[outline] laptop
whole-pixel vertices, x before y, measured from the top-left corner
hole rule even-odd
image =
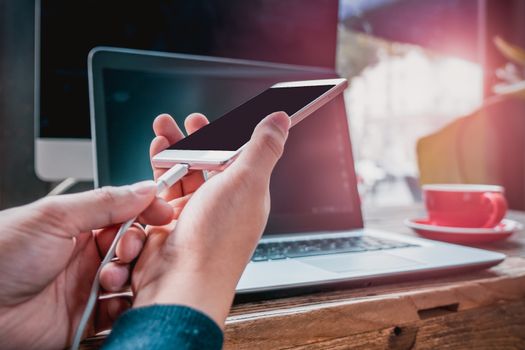
[[[275,168],[270,185],[271,211],[265,232],[242,276],[237,287],[238,295],[285,291],[303,291],[353,285],[368,285],[411,278],[421,278],[489,267],[499,263],[505,258],[503,254],[412,237],[395,233],[364,228],[363,223],[344,101],[342,95],[321,108],[291,130],[283,156]],[[337,74],[331,69],[241,60],[101,47],[94,49],[89,56],[90,103],[94,150],[96,186],[129,184],[152,177],[148,151],[150,142],[154,136],[151,125],[157,114],[170,113],[181,126],[185,117],[192,112],[201,112],[212,120],[274,84],[283,81],[335,78]]]

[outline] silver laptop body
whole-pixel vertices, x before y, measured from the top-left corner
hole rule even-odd
[[[395,233],[364,228],[345,232],[339,232],[285,235],[269,238],[263,238],[258,248],[265,244],[274,243],[290,246],[288,242],[311,242],[317,240],[340,239],[340,241],[355,239],[356,243],[353,247],[349,247],[350,252],[339,253],[346,248],[315,252],[305,252],[303,257],[285,257],[269,258],[262,261],[250,261],[237,287],[238,293],[260,292],[280,289],[314,287],[323,284],[340,284],[356,286],[369,286],[376,283],[401,281],[407,278],[425,278],[457,272],[489,267],[499,263],[506,257],[502,254],[488,251],[412,237]]]

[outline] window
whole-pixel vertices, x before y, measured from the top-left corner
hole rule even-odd
[[[481,105],[483,73],[479,64],[456,57],[438,53],[419,46],[385,40],[350,29],[340,20],[338,35],[337,67],[339,74],[349,80],[350,86],[345,93],[346,105],[361,196],[364,207],[405,205],[420,200],[416,154],[416,143],[418,138],[436,131],[457,117],[468,114]],[[357,1],[351,0],[341,2],[342,14],[346,13],[343,7]]]

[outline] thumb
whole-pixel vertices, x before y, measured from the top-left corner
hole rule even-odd
[[[285,112],[276,112],[269,115],[258,124],[253,133],[251,139],[246,145],[238,158],[231,167],[248,168],[252,172],[269,177],[275,165],[282,155],[290,126],[290,119]]]
[[[105,187],[81,193],[59,196],[48,197],[41,202],[41,208],[44,219],[49,218],[58,224],[67,227],[72,234],[76,235],[78,233],[101,228],[126,221],[138,215],[146,209],[156,197],[156,184],[152,181],[143,181],[130,186],[114,187]]]

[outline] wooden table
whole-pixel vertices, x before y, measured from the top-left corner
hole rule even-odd
[[[238,304],[233,307],[225,331],[225,349],[361,349],[413,349],[460,349],[465,348],[488,349],[525,349],[525,232],[518,232],[507,240],[478,247],[505,253],[509,256],[503,263],[488,270],[453,275],[443,278],[421,280],[361,288],[331,291],[300,296]],[[423,210],[419,207],[386,209],[365,214],[366,226],[413,235],[411,231],[402,224],[404,218],[421,216]],[[101,344],[103,337],[97,337],[86,341],[84,348],[94,348]],[[525,223],[525,213],[511,211],[508,216]]]

